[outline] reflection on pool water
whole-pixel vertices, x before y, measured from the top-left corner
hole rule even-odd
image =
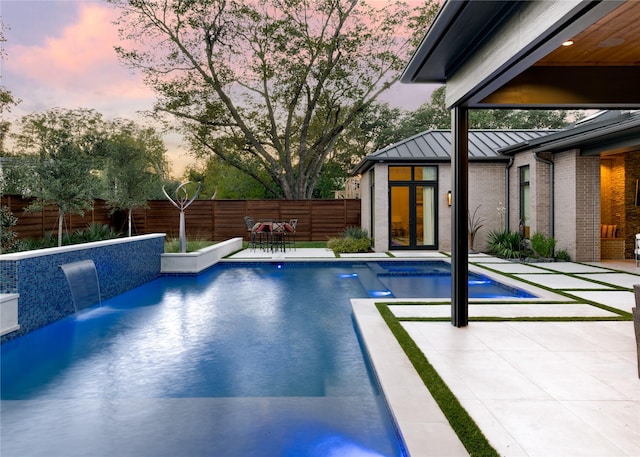
[[[128,292],[1,346],[2,426],[0,430],[0,453],[3,457],[28,455],[59,456],[324,456],[400,456],[405,454],[383,399],[365,362],[351,318],[350,298],[371,296],[373,290],[399,297],[428,281],[424,265],[371,263],[275,264],[221,264],[198,276],[164,277]],[[446,265],[428,265],[440,279],[446,282]],[[472,287],[486,285],[484,278],[474,278]],[[434,297],[434,290],[424,296]]]
[[[345,267],[337,265],[295,266],[268,265],[218,266],[196,277],[163,277],[54,324],[1,345],[2,427],[0,431],[0,453],[3,457],[31,455],[60,456],[331,456],[400,456],[404,453],[381,395],[368,370],[352,323],[349,297],[366,297],[360,282],[338,280]]]

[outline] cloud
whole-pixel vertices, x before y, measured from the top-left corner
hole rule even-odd
[[[29,101],[31,95],[47,94],[47,98],[57,100],[56,106],[80,106],[92,108],[108,105],[137,104],[149,109],[153,100],[153,92],[144,86],[140,76],[132,73],[119,62],[113,48],[119,41],[116,28],[112,23],[117,12],[103,4],[78,2],[78,21],[59,30],[59,35],[48,37],[39,44],[29,45],[16,44],[8,48],[9,57],[4,67],[21,91],[29,91],[18,95],[26,104],[40,104],[35,100]],[[11,85],[4,81],[11,91]]]
[[[6,46],[8,57],[3,63],[1,83],[22,101],[12,112],[12,118],[38,112],[43,112],[56,107],[72,109],[81,108],[94,109],[109,119],[120,117],[141,121],[136,111],[151,110],[155,98],[154,93],[143,84],[141,76],[133,73],[119,62],[113,47],[121,42],[113,21],[117,16],[117,11],[102,2],[77,2],[77,14],[67,14],[58,29],[48,24],[46,30],[38,29],[36,24],[30,23],[33,35],[19,43],[9,40]],[[181,175],[186,165],[194,162],[183,150],[180,137],[175,134],[164,137],[175,177]],[[47,36],[36,37],[39,33]],[[16,23],[13,27],[21,26]]]

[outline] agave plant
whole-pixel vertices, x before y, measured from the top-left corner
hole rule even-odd
[[[488,236],[488,246],[490,253],[502,258],[511,259],[521,257],[521,242],[522,240],[520,234],[516,232],[502,231],[498,231],[492,230]]]
[[[120,235],[107,224],[90,223],[85,229],[77,229],[70,238],[69,242],[73,244],[98,241],[116,238]]]

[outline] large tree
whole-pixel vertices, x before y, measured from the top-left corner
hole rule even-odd
[[[10,122],[5,119],[4,114],[10,112],[12,107],[20,103],[20,100],[15,98],[10,91],[5,88],[1,83],[0,85],[0,158],[4,153],[4,143],[10,127]],[[6,57],[6,55],[3,44],[6,40],[4,33],[6,28],[0,17],[0,66]],[[1,165],[0,167],[0,180],[1,178]]]
[[[229,165],[216,156],[207,159],[204,164],[187,168],[184,175],[185,180],[194,183],[200,183],[202,187],[198,198],[213,199],[262,199],[267,197],[266,192],[262,184],[247,174]],[[190,191],[195,192],[195,184],[192,184]],[[262,174],[267,174],[263,170]]]
[[[215,155],[259,181],[273,195],[292,199],[311,197],[324,164],[341,134],[378,96],[395,82],[424,29],[437,10],[438,3],[429,1],[421,8],[411,9],[401,2],[388,4],[379,10],[359,0],[197,0],[109,0],[122,9],[119,21],[121,36],[129,41],[131,49],[116,48],[125,62],[144,73],[146,83],[158,93],[157,111],[169,113],[180,120],[195,153],[200,156]]]
[[[334,198],[335,190],[343,190],[354,166],[365,156],[393,142],[398,128],[398,123],[407,112],[399,108],[392,108],[386,103],[372,103],[364,111],[359,114],[352,124],[347,127],[334,146],[322,171],[313,194],[314,198]]]

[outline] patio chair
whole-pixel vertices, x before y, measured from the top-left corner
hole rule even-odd
[[[253,246],[254,247],[258,246],[262,250],[266,250],[272,248],[273,236],[273,223],[271,219],[267,219],[263,220],[261,219],[253,226],[253,237],[254,241]]]
[[[635,241],[634,255],[636,260],[636,267],[640,266],[640,233],[636,234]]]
[[[252,248],[255,248],[256,244],[256,239],[255,224],[254,219],[250,216],[245,216],[244,219],[246,226],[247,237],[247,241],[251,244]]]
[[[298,220],[296,219],[290,219],[290,220],[288,224],[288,228],[286,225],[285,228],[287,229],[287,233],[286,237],[287,241],[287,245],[291,248],[296,249],[295,240],[297,224]]]
[[[250,216],[245,216],[244,219],[246,226],[247,232],[251,232],[253,230],[254,224],[255,226],[254,219]]]
[[[273,253],[274,251],[280,250],[285,253],[286,249],[286,241],[287,237],[286,222],[273,222],[272,225],[271,238],[271,242],[270,246]]]

